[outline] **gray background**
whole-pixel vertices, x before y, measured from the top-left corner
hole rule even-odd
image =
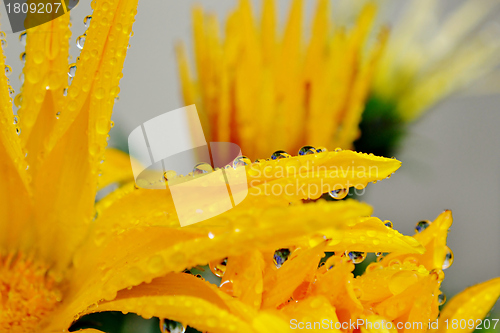
[[[449,246],[454,251],[455,259],[453,266],[445,272],[447,276],[443,286],[448,293],[453,294],[468,286],[500,275],[500,207],[500,157],[498,153],[500,114],[499,110],[500,96],[492,93],[499,92],[499,76],[493,76],[486,80],[480,81],[461,93],[434,107],[427,116],[411,126],[409,134],[396,157],[404,163],[401,168],[391,179],[368,185],[368,192],[361,199],[373,205],[376,216],[393,221],[396,229],[406,234],[413,234],[414,223],[422,219],[432,220],[445,209],[452,209],[455,221],[449,235]],[[191,42],[191,9],[195,1],[141,0],[129,51],[126,60],[119,101],[116,105],[113,116],[116,125],[111,134],[116,138],[121,133],[126,136],[138,125],[165,112],[184,106],[181,99],[173,44],[180,40]],[[11,34],[7,35],[9,45],[4,51],[7,56],[7,63],[15,70],[10,79],[17,92],[20,84],[18,78],[22,67],[19,58],[22,48],[18,40],[19,33]],[[88,2],[82,0],[80,5],[72,11],[73,33],[71,40],[73,59],[79,54],[75,44],[76,38],[84,32],[83,18],[92,12]],[[236,5],[237,1],[196,1],[222,18]],[[290,0],[278,1],[280,20],[283,24]],[[310,21],[315,1],[308,1],[306,13]],[[8,30],[3,5],[1,22],[4,30]],[[389,16],[394,17],[399,14],[395,9]],[[253,1],[258,9],[261,1]],[[453,1],[445,1],[448,6]]]

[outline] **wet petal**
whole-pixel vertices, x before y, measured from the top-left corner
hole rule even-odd
[[[0,180],[2,184],[0,188],[0,247],[10,249],[15,251],[21,248],[25,248],[34,236],[33,232],[33,228],[29,228],[25,225],[30,221],[31,200],[30,195],[30,179],[27,169],[28,165],[25,160],[25,153],[22,149],[21,141],[16,131],[16,127],[20,125],[14,117],[10,100],[8,79],[3,73],[0,77],[0,123],[2,127],[0,134]],[[0,68],[3,71],[6,66],[2,49],[0,46]]]
[[[440,332],[449,332],[456,331],[452,326],[454,319],[458,322],[460,327],[461,322],[469,323],[469,319],[475,323],[471,329],[468,324],[465,329],[460,329],[460,331],[465,333],[474,331],[475,327],[479,324],[479,320],[484,319],[496,302],[500,296],[500,276],[488,281],[475,285],[466,289],[448,301],[441,313],[439,319],[439,328],[435,331]],[[447,320],[449,325],[444,322]]]
[[[392,260],[396,259],[402,262],[409,257],[414,258],[420,264],[424,265],[428,270],[437,269],[442,269],[448,249],[446,242],[448,231],[453,221],[451,210],[446,210],[437,217],[433,223],[423,231],[413,236],[415,239],[425,247],[425,253],[417,255],[411,254],[402,255],[397,253],[386,255],[380,263],[387,266]]]
[[[93,15],[95,24],[91,24],[87,32],[86,41],[77,63],[77,70],[65,100],[64,111],[53,130],[44,143],[44,155],[38,173],[44,176],[34,178],[36,213],[35,219],[39,233],[40,255],[49,262],[56,261],[58,268],[65,267],[73,254],[75,249],[84,239],[93,216],[93,208],[100,165],[104,152],[113,104],[117,91],[129,38],[136,11],[137,0],[131,1],[116,0],[112,1],[96,1]]]

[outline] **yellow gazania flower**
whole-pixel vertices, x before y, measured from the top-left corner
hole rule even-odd
[[[378,42],[367,45],[366,41],[375,15],[375,8],[371,3],[363,8],[355,25],[349,29],[333,25],[329,18],[328,0],[319,0],[310,40],[305,48],[302,30],[303,0],[293,1],[287,25],[282,37],[277,37],[276,28],[275,5],[273,0],[264,1],[262,18],[260,22],[254,19],[248,0],[241,0],[239,6],[228,18],[225,29],[225,39],[221,40],[216,18],[210,15],[206,20],[201,9],[197,8],[193,14],[196,69],[198,74],[196,82],[191,76],[183,46],[178,47],[179,68],[185,104],[196,104],[206,117],[204,126],[212,141],[231,141],[239,144],[245,154],[253,158],[271,155],[273,147],[295,153],[305,142],[314,146],[324,145],[349,149],[359,134],[358,128],[374,70],[388,33],[382,28]]]
[[[92,22],[85,36],[85,44],[76,65],[70,65],[73,80],[66,92],[69,27],[69,16],[65,15],[28,31],[23,86],[15,101],[20,107],[17,117],[12,115],[8,78],[0,75],[0,168],[2,172],[0,231],[0,332],[63,332],[74,320],[87,313],[110,310],[133,311],[146,317],[157,316],[183,321],[199,329],[220,332],[274,332],[267,325],[273,316],[267,312],[257,313],[237,300],[231,304],[231,297],[224,296],[193,276],[175,273],[225,257],[241,256],[250,249],[270,253],[275,249],[293,246],[309,247],[311,241],[324,234],[332,233],[331,241],[347,250],[363,247],[370,251],[394,251],[400,253],[420,253],[424,250],[419,243],[394,231],[387,232],[382,222],[376,219],[371,226],[377,242],[366,243],[355,238],[364,228],[372,208],[354,201],[305,204],[302,199],[317,199],[322,193],[308,195],[299,190],[303,186],[349,187],[351,183],[362,189],[369,182],[386,178],[399,167],[400,161],[346,151],[323,152],[275,161],[261,161],[248,168],[249,196],[235,208],[203,223],[181,228],[168,189],[160,191],[138,189],[132,184],[125,185],[94,205],[96,191],[110,183],[126,181],[131,178],[130,168],[123,168],[129,157],[112,150],[105,151],[107,134],[111,126],[110,119],[138,1],[94,1]],[[287,186],[291,194],[286,196],[262,192],[265,185]],[[331,169],[358,167],[355,172],[330,173]],[[294,173],[283,173],[283,168],[304,166]],[[4,56],[0,53],[0,67],[5,67]]]

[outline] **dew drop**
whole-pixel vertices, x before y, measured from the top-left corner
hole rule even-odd
[[[238,156],[238,157],[234,159],[233,164],[233,168],[238,168],[236,167],[251,165],[251,161],[248,157],[244,156]]]
[[[446,247],[446,252],[447,250],[445,257],[442,268],[443,270],[448,268],[453,264],[454,258],[453,253],[449,247]]]
[[[378,257],[379,257],[384,253],[380,252],[377,252],[374,254]]]
[[[336,147],[334,151],[337,152],[341,152],[342,150],[342,148],[338,147],[337,148]]]
[[[355,265],[364,261],[367,255],[367,252],[351,251],[346,251],[345,254]]]
[[[337,189],[339,190],[334,190],[329,192],[330,197],[331,197],[334,199],[339,200],[343,199],[347,196],[349,192],[348,189]]]
[[[187,329],[179,322],[167,319],[161,319],[160,322],[160,329],[162,333],[184,333]]]
[[[224,260],[220,260],[214,261],[209,263],[210,271],[211,269],[212,273],[218,277],[223,277],[226,271],[227,262],[227,258],[222,259]]]
[[[21,133],[21,129],[18,127],[16,127],[16,134],[19,136]]]
[[[114,121],[111,121],[110,123],[110,127],[113,128],[115,124]]]
[[[57,120],[58,119],[60,118],[60,116],[61,112],[57,112],[55,116]]]
[[[20,60],[23,62],[27,61],[26,60],[26,52],[24,52],[20,54]]]
[[[76,44],[79,49],[83,49],[85,43],[86,37],[86,35],[82,35],[78,37],[76,41]]]
[[[271,155],[271,159],[274,160],[286,158],[289,158],[290,156],[289,154],[282,150],[277,150]]]
[[[16,114],[13,118],[13,124],[16,125],[19,123],[19,118]]]
[[[6,76],[10,76],[12,73],[12,69],[9,65],[5,65],[5,74]]]
[[[19,37],[19,41],[20,41],[22,45],[26,45],[27,33],[28,32],[24,32],[20,34]]]
[[[318,147],[316,150],[317,153],[326,152],[329,150],[325,147]]]
[[[416,232],[419,233],[426,229],[430,226],[431,222],[427,220],[422,220],[417,223],[415,229]]]
[[[63,89],[63,96],[67,96],[68,92],[68,87],[67,87]]]
[[[288,258],[290,254],[290,250],[285,248],[277,250],[276,250],[273,256],[273,261],[277,268],[280,268]]]
[[[316,153],[316,149],[312,146],[305,145],[307,146],[303,146],[298,152],[298,155],[302,156],[307,155],[313,154]]]
[[[0,43],[2,47],[3,48],[7,47],[8,44],[6,40],[4,39],[0,39]]]
[[[385,221],[384,222],[385,226],[392,229],[393,227],[393,223],[391,221],[387,220]]]
[[[86,28],[89,28],[92,17],[93,16],[89,15],[85,17],[83,23],[84,23],[84,27]]]
[[[209,173],[213,172],[213,169],[211,165],[207,163],[203,162],[195,165],[193,169],[193,175],[196,175]]]
[[[72,64],[69,66],[69,70],[68,73],[69,77],[73,78],[75,75],[77,68],[76,64]]]
[[[446,296],[442,291],[438,296],[438,303],[440,306],[444,304],[446,301]]]

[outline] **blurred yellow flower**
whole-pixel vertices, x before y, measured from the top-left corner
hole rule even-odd
[[[294,0],[283,37],[278,36],[276,27],[275,4],[273,0],[264,1],[262,18],[260,22],[253,18],[249,0],[243,0],[238,7],[228,18],[224,32],[225,38],[221,39],[217,19],[212,16],[205,17],[201,9],[195,9],[193,15],[194,40],[197,80],[191,76],[183,45],[178,47],[178,56],[184,100],[187,105],[196,103],[206,118],[204,126],[212,141],[229,141],[237,143],[245,154],[252,158],[271,155],[273,147],[295,153],[305,142],[314,146],[324,145],[349,149],[359,134],[358,127],[375,68],[387,37],[387,31],[381,28],[379,42],[366,45],[376,11],[374,4],[368,4],[361,12],[355,25],[349,29],[334,25],[329,18],[328,0],[319,0],[311,32],[311,36],[306,48],[302,32],[303,0]]]

